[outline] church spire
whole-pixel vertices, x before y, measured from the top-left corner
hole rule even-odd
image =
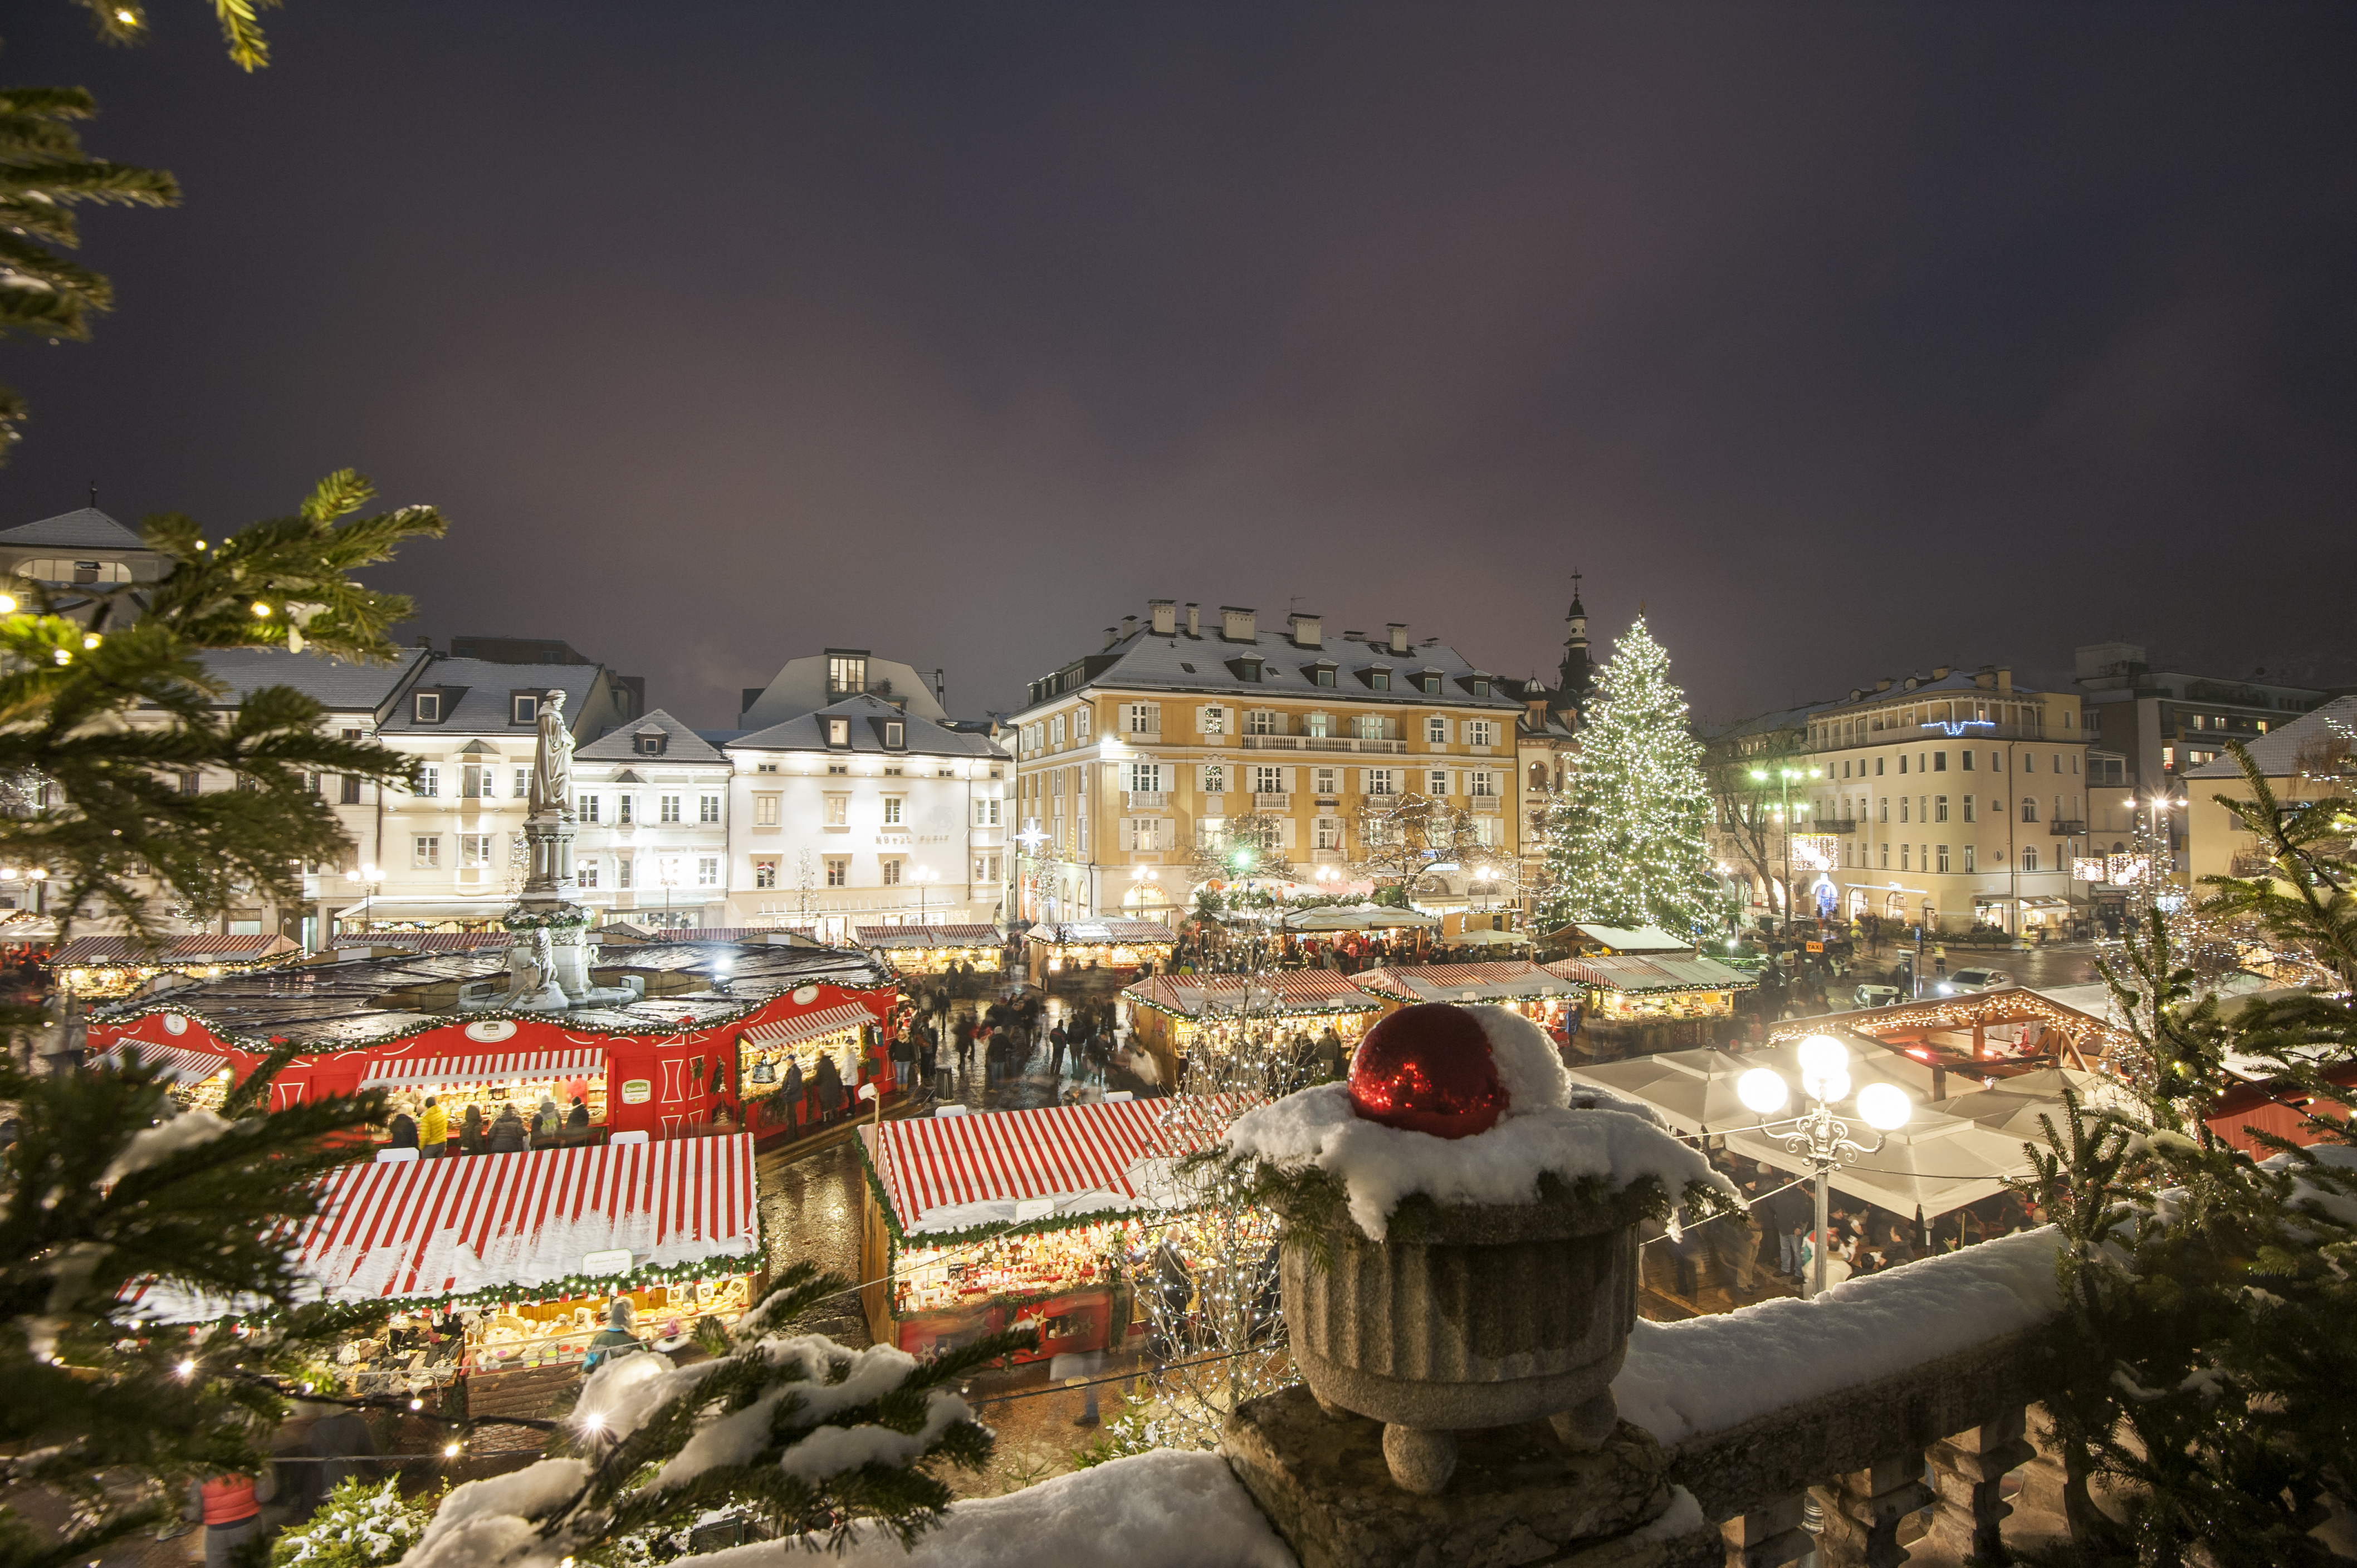
[[[1579,593],[1583,574],[1576,569],[1571,575],[1574,592],[1566,617],[1566,653],[1559,668],[1559,679],[1555,701],[1551,704],[1557,712],[1568,711],[1584,717],[1586,704],[1593,693],[1593,671],[1588,652],[1587,614]]]

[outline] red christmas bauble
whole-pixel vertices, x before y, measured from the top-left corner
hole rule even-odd
[[[1509,1098],[1483,1030],[1471,1014],[1453,1004],[1438,1003],[1408,1006],[1380,1020],[1363,1037],[1353,1057],[1348,1079],[1350,1096],[1359,1115],[1383,1124],[1455,1140],[1489,1130],[1508,1106]]]

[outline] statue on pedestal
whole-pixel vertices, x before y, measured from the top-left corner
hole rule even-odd
[[[564,717],[565,693],[560,688],[546,691],[538,708],[537,740],[528,794],[528,814],[536,818],[547,812],[571,817],[571,768],[573,742]]]

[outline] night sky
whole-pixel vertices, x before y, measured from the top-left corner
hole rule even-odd
[[[2125,637],[2222,673],[2308,669],[2357,682],[2357,6],[2012,5],[709,5],[296,0],[266,16],[276,63],[253,78],[231,67],[198,0],[157,0],[154,45],[106,49],[63,0],[11,5],[0,76],[95,90],[94,152],[176,172],[183,208],[91,216],[81,259],[114,277],[120,302],[90,345],[0,347],[0,372],[36,409],[0,488],[0,523],[99,503],[119,518],[181,509],[221,527],[280,511],[337,465],[447,510],[453,532],[374,577],[422,601],[407,636],[485,632],[567,639],[697,725],[732,724],[737,690],[828,644],[947,669],[952,712],[1001,708],[1152,596],[1323,613],[1330,631],[1403,619],[1507,676],[1553,669],[1574,566],[1601,639],[1645,606],[1701,713],[1731,716],[1946,662],[2066,672],[2074,643]]]

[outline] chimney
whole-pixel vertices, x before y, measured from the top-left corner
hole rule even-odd
[[[1405,654],[1409,651],[1410,646],[1407,636],[1408,628],[1406,623],[1387,623],[1390,649],[1395,654]]]
[[[1256,612],[1249,607],[1222,607],[1222,639],[1232,641],[1257,642]]]
[[[1125,639],[1135,634],[1138,624],[1137,618],[1134,616],[1124,616],[1121,626],[1122,636]]]
[[[1150,625],[1154,635],[1166,637],[1175,635],[1175,602],[1164,599],[1149,600]]]
[[[2001,667],[1996,671],[1997,690],[2002,693],[2011,693],[2013,689],[2010,667]]]
[[[1200,637],[1200,612],[1198,604],[1191,602],[1185,605],[1187,635],[1190,638]]]
[[[1297,647],[1308,649],[1322,649],[1322,618],[1296,612],[1288,617],[1292,639]]]
[[[1878,692],[1888,691],[1893,682],[1888,678],[1878,679],[1874,689]]]
[[[1120,635],[1117,628],[1110,626],[1104,629],[1105,641],[1104,648],[1109,650],[1118,642]]]
[[[1932,682],[1943,681],[1950,674],[1951,667],[1947,665],[1940,665],[1933,668],[1932,677]]]

